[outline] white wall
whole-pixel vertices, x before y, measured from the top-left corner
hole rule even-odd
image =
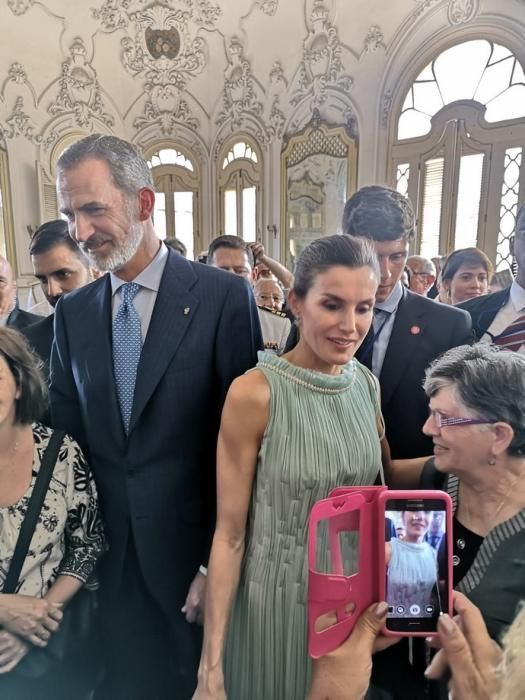
[[[173,141],[194,151],[202,173],[204,236],[211,239],[217,226],[216,169],[220,145],[236,131],[245,131],[259,140],[264,156],[263,232],[269,252],[279,256],[280,238],[267,235],[266,226],[280,223],[280,154],[284,136],[305,127],[316,105],[326,121],[341,124],[350,118],[356,122],[359,141],[359,185],[385,181],[390,137],[399,103],[412,79],[437,51],[466,37],[487,36],[509,45],[525,65],[525,0],[220,0],[175,0],[148,4],[141,0],[7,0],[0,5],[0,134],[8,150],[19,284],[31,283],[27,226],[37,227],[43,214],[41,182],[52,181],[54,161],[69,139],[97,130],[118,134],[146,148],[160,141]],[[147,25],[155,30],[176,27],[181,49],[171,58],[153,59],[144,43]],[[318,63],[305,48],[322,49]],[[324,78],[318,74],[323,61],[326,68]]]

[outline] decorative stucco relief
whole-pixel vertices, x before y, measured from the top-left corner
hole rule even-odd
[[[266,14],[273,17],[276,13],[278,8],[278,0],[256,0],[256,7]]]
[[[229,49],[229,64],[225,72],[225,81],[223,97],[223,106],[216,120],[217,126],[222,126],[226,121],[230,122],[232,130],[241,128],[246,117],[250,116],[260,118],[263,111],[262,90],[252,74],[250,62],[245,58],[242,44],[238,38],[232,37]]]
[[[416,22],[423,13],[432,6],[444,0],[414,0],[417,4],[417,9],[410,14],[409,22],[412,23]]]
[[[14,15],[20,16],[26,13],[30,7],[32,7],[35,1],[36,0],[8,0],[7,3]]]
[[[131,0],[106,0],[99,9],[92,8],[91,13],[95,19],[99,20],[103,31],[110,33],[120,29],[125,29],[129,23],[129,19],[127,11],[131,4]]]
[[[18,137],[22,137],[35,144],[43,146],[44,150],[49,150],[56,141],[58,136],[54,130],[50,132],[45,139],[38,133],[38,129],[32,121],[30,115],[26,113],[23,98],[19,95],[16,99],[10,114],[6,119],[4,125],[0,122],[0,139],[10,140]]]
[[[24,99],[20,96],[16,98],[11,114],[7,117],[5,122],[6,126],[4,129],[0,127],[3,138],[9,140],[22,135],[26,139],[33,141],[35,137],[35,127],[32,123],[29,115],[24,110]]]
[[[448,0],[448,6],[447,10],[448,20],[451,25],[460,25],[469,21],[477,14],[479,7],[479,0]],[[444,0],[415,0],[418,6],[412,14],[410,18],[411,23],[415,22],[424,12],[432,6]]]
[[[281,139],[283,134],[286,119],[283,107],[283,103],[286,99],[288,84],[284,74],[284,71],[281,63],[277,61],[274,63],[270,73],[270,80],[267,92],[264,120],[266,125],[267,139],[270,142],[276,138]]]
[[[179,121],[196,130],[200,127],[199,121],[192,115],[189,105],[184,96],[189,81],[203,71],[207,63],[207,46],[205,40],[198,34],[201,29],[213,30],[222,11],[219,4],[210,0],[176,0],[168,5],[157,1],[145,7],[143,0],[106,0],[99,9],[92,9],[92,17],[99,20],[103,31],[110,33],[120,29],[127,34],[121,41],[121,58],[123,66],[132,76],[144,78],[143,88],[147,98],[141,115],[135,118],[133,124],[136,129],[155,122],[164,136],[173,134]]]
[[[472,19],[477,13],[479,6],[478,0],[451,0],[448,9],[448,17],[450,25],[460,25],[466,23]]]
[[[345,73],[342,58],[342,47],[339,41],[337,30],[329,20],[329,14],[323,0],[315,0],[310,19],[311,30],[304,43],[303,56],[300,67],[292,88],[291,105],[296,106],[306,98],[311,100],[311,111],[321,106],[327,99],[329,87],[345,92],[349,91],[353,83],[353,79]]]
[[[373,24],[369,29],[368,33],[365,39],[364,45],[364,49],[363,53],[367,54],[374,53],[380,49],[385,49],[384,35],[379,26]]]
[[[389,90],[384,93],[383,97],[382,106],[382,121],[381,121],[383,129],[387,128],[392,104],[394,95],[393,94],[393,90]]]
[[[59,93],[56,99],[48,108],[48,112],[54,116],[68,113],[72,113],[78,126],[84,128],[91,128],[94,117],[109,127],[114,126],[114,119],[109,113],[104,111],[103,101],[100,87],[95,71],[87,60],[87,54],[85,46],[81,38],[76,37],[69,48],[70,56],[62,63],[61,76],[59,82]]]
[[[17,84],[24,84],[28,83],[28,77],[26,72],[21,63],[15,62],[9,67],[8,72],[8,80],[16,83]]]
[[[343,113],[343,123],[347,132],[349,136],[357,141],[359,136],[358,129],[358,124],[356,115],[352,108],[348,107]]]

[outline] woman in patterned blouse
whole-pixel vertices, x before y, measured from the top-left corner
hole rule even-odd
[[[67,697],[66,668],[56,668],[52,678],[31,678],[24,672],[33,648],[43,648],[59,627],[63,614],[63,609],[88,581],[105,546],[95,486],[87,464],[79,446],[67,435],[62,442],[51,480],[19,580],[16,594],[0,594],[0,695],[11,699],[29,697],[28,691],[35,688],[34,698]],[[46,411],[46,386],[35,359],[20,336],[13,330],[2,328],[0,332],[0,592],[7,575],[19,532],[24,519],[44,452],[53,431],[36,420]],[[74,697],[81,698],[76,684]]]

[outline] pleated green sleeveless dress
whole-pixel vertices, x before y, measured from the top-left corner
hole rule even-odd
[[[260,352],[257,367],[267,379],[271,394],[269,421],[261,444],[250,509],[246,548],[239,586],[229,626],[225,660],[225,680],[228,700],[304,700],[310,680],[310,664],[307,652],[307,527],[309,512],[316,501],[327,496],[330,490],[338,486],[373,485],[381,467],[381,454],[377,423],[380,411],[375,377],[355,359],[346,365],[340,375],[332,376],[300,368],[269,352]]]

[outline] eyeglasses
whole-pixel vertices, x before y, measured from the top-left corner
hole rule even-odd
[[[438,428],[465,425],[489,424],[494,422],[483,419],[478,419],[463,417],[457,417],[447,416],[437,410],[430,410],[430,415]]]

